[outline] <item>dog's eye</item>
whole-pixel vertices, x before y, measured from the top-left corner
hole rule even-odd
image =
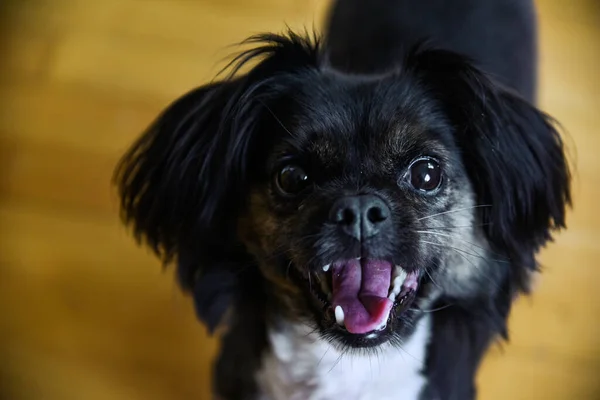
[[[288,196],[296,195],[304,190],[310,182],[309,177],[302,168],[296,165],[286,165],[276,174],[275,179],[276,187],[281,194]]]
[[[442,179],[442,172],[439,163],[433,159],[429,158],[424,158],[416,160],[412,163],[409,169],[409,182],[416,190],[428,192],[436,190],[440,186]]]

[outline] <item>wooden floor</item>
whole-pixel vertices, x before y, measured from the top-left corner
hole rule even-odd
[[[0,398],[15,400],[113,400],[208,399],[208,375],[215,344],[195,320],[189,299],[180,294],[170,275],[146,251],[136,247],[118,221],[110,177],[118,156],[162,108],[181,93],[210,79],[232,49],[225,47],[255,32],[283,29],[285,21],[293,27],[320,25],[326,0],[172,0],[168,1],[104,0],[4,0],[0,33]],[[541,38],[541,107],[563,122],[576,168],[575,210],[570,217],[570,230],[541,256],[546,268],[535,297],[520,301],[511,320],[512,344],[492,350],[480,375],[481,399],[600,399],[600,213],[594,203],[600,196],[600,24],[599,0],[540,0]]]

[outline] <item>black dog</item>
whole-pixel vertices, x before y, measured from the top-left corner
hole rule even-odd
[[[494,338],[507,336],[506,323],[514,296],[528,291],[531,274],[537,270],[536,253],[551,237],[551,231],[565,226],[565,207],[570,203],[569,174],[562,143],[550,118],[535,108],[536,74],[535,11],[531,0],[339,0],[332,9],[324,41],[294,34],[257,36],[246,42],[256,46],[234,59],[232,75],[225,80],[195,89],[169,106],[127,154],[117,170],[124,220],[133,226],[137,239],[146,243],[166,262],[177,261],[181,286],[193,293],[199,317],[212,330],[222,322],[227,328],[215,369],[215,396],[225,399],[474,399],[474,376],[483,354]],[[249,61],[257,64],[244,76],[236,72]]]

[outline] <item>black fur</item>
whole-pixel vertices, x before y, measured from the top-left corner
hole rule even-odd
[[[450,9],[447,2],[433,1],[424,9],[419,2],[399,0],[340,0],[333,6],[324,48],[317,39],[293,34],[256,36],[246,43],[257,46],[235,58],[230,77],[194,90],[171,104],[123,158],[115,176],[120,192],[123,219],[132,226],[137,239],[148,244],[166,264],[176,259],[181,287],[193,293],[198,316],[212,332],[228,314],[228,328],[215,371],[215,392],[225,399],[251,399],[258,389],[252,377],[268,344],[265,327],[277,312],[271,305],[277,288],[266,282],[259,261],[239,234],[239,224],[250,206],[250,192],[268,184],[270,162],[283,136],[288,143],[303,131],[324,131],[326,126],[353,132],[352,110],[384,110],[377,115],[394,120],[395,104],[410,103],[426,127],[442,127],[449,133],[445,149],[458,161],[457,174],[468,180],[475,196],[477,221],[484,227],[485,239],[502,260],[490,259],[493,269],[486,287],[441,294],[432,308],[441,308],[433,314],[433,335],[424,372],[430,380],[423,399],[469,399],[475,397],[474,375],[487,346],[498,336],[507,337],[506,322],[514,296],[528,290],[530,273],[538,268],[534,255],[551,237],[551,231],[565,227],[565,207],[570,203],[569,174],[562,143],[550,117],[535,108],[535,20],[533,4],[525,0],[454,1]],[[235,74],[247,62],[256,63],[247,75]],[[345,89],[365,86],[364,92]]]
[[[147,244],[166,264],[177,258],[179,280],[185,290],[195,290],[198,316],[213,330],[230,304],[235,285],[234,276],[250,262],[235,234],[238,212],[243,206],[248,185],[250,146],[266,100],[277,93],[277,87],[273,85],[275,75],[317,65],[317,41],[290,33],[289,37],[267,34],[248,39],[247,44],[262,44],[239,55],[232,63],[233,68],[228,79],[192,90],[169,106],[155,121],[125,155],[116,170],[115,179],[120,192],[122,219],[132,226],[136,239]],[[237,78],[232,77],[246,62],[265,58],[250,74]],[[260,154],[252,154],[254,158],[260,159]]]
[[[516,89],[527,101],[534,102],[537,83],[537,22],[534,2],[530,0],[460,0],[456,1],[440,0],[417,1],[397,0],[373,0],[366,2],[359,0],[335,0],[327,24],[327,44],[330,49],[329,57],[332,65],[342,70],[364,73],[370,73],[386,70],[398,63],[414,44],[425,39],[434,41],[438,47],[470,56],[477,66],[504,84]]]
[[[550,230],[565,227],[565,203],[571,202],[568,188],[569,172],[564,158],[562,141],[550,118],[525,100],[514,90],[501,86],[476,69],[465,57],[449,51],[435,50],[415,55],[416,60],[408,62],[445,105],[446,112],[454,126],[458,143],[462,150],[464,161],[469,167],[470,178],[475,187],[479,204],[494,204],[494,208],[482,208],[483,221],[487,226],[487,232],[492,242],[507,252],[512,261],[532,267],[528,262],[531,251],[535,251],[550,238]]]
[[[475,397],[474,376],[478,365],[490,342],[499,335],[507,337],[506,321],[513,296],[520,291],[528,292],[530,270],[536,270],[535,252],[549,239],[551,230],[565,226],[565,205],[570,204],[570,177],[560,138],[552,126],[552,119],[535,108],[537,81],[537,24],[534,2],[529,0],[445,1],[416,2],[397,0],[377,0],[369,2],[339,0],[334,3],[328,23],[327,42],[331,49],[330,61],[338,68],[363,73],[372,73],[390,68],[417,41],[430,40],[442,49],[428,53],[420,63],[424,81],[434,85],[439,97],[445,99],[448,114],[456,128],[467,168],[476,189],[479,204],[495,204],[493,208],[483,207],[481,211],[488,235],[495,247],[509,256],[511,263],[501,281],[502,291],[466,304],[455,298],[438,300],[434,321],[434,334],[425,371],[431,380],[423,399],[469,399]],[[487,72],[486,77],[477,67]]]

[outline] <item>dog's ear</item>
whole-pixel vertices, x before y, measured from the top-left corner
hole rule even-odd
[[[408,65],[439,100],[454,128],[456,140],[461,150],[465,166],[473,184],[485,228],[491,243],[506,252],[513,264],[535,268],[534,253],[549,240],[553,230],[565,227],[565,209],[570,203],[570,174],[561,139],[551,118],[526,101],[511,89],[501,86],[479,70],[465,57],[449,51],[419,48],[409,56]]]
[[[115,181],[120,194],[122,219],[132,227],[137,240],[148,245],[165,263],[177,260],[179,280],[183,288],[193,292],[198,316],[211,330],[217,325],[235,294],[236,277],[240,269],[252,263],[237,237],[237,219],[245,201],[253,170],[262,167],[251,161],[257,157],[257,149],[262,146],[258,137],[263,111],[285,89],[285,78],[296,70],[317,65],[318,43],[291,33],[287,36],[262,35],[251,38],[246,42],[257,46],[240,54],[232,63],[233,71],[227,79],[195,89],[172,103],[152,124],[124,156],[116,170]],[[258,59],[258,63],[246,75],[234,76],[245,63]]]
[[[116,171],[115,179],[120,193],[122,219],[132,227],[136,240],[146,244],[167,264],[176,260],[179,282],[185,290],[194,293],[196,309],[200,319],[212,330],[216,327],[224,311],[230,305],[234,283],[227,268],[219,268],[219,252],[225,255],[233,243],[228,234],[233,222],[225,213],[228,207],[235,209],[236,205],[227,195],[230,186],[223,162],[226,157],[226,139],[222,129],[222,120],[235,98],[240,82],[234,80],[196,88],[169,105],[130,149],[121,161]],[[200,291],[201,296],[195,296],[196,286],[204,287],[209,280],[211,291]]]
[[[215,169],[219,157],[224,157],[224,139],[220,127],[222,112],[231,100],[238,82],[212,84],[194,90],[178,99],[167,107],[130,149],[120,162],[116,172],[116,179],[121,199],[121,213],[125,222],[132,225],[135,238],[141,242],[145,242],[165,262],[171,261],[177,254],[183,240],[194,231],[210,237],[203,227],[212,231],[213,222],[227,186],[226,182],[219,182]]]

